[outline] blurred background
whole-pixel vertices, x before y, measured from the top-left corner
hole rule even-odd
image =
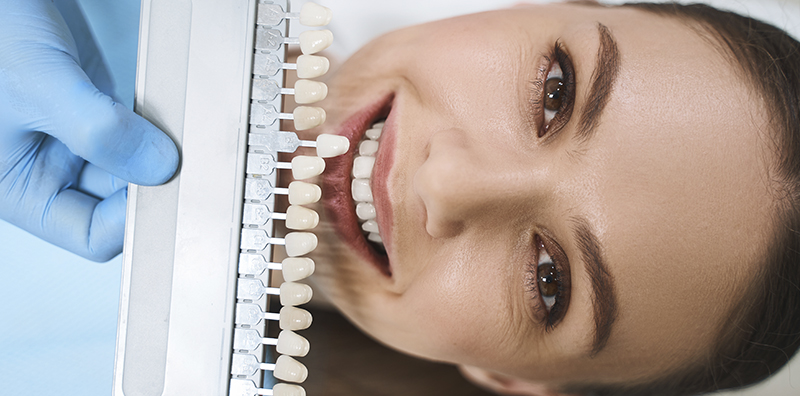
[[[101,264],[88,261],[43,242],[7,223],[0,221],[0,361],[0,395],[24,396],[52,392],[65,396],[107,395],[111,393],[120,280],[121,257]],[[367,395],[413,394],[418,395],[480,395],[484,393],[464,383],[452,368],[416,360],[388,351],[362,335],[334,313],[318,312],[308,337],[315,346],[307,361],[312,374],[306,387],[310,395],[336,394]],[[333,56],[345,58],[375,35],[406,25],[454,15],[510,5],[519,1],[451,0],[374,1],[364,0],[318,0],[335,12],[331,28],[336,36],[331,52]],[[118,97],[125,106],[132,108],[138,28],[139,0],[78,0],[103,51],[115,82]],[[800,0],[750,1],[714,0],[706,2],[769,21],[800,38]],[[765,384],[749,390],[724,395],[754,396],[759,395],[789,396],[800,394],[800,359],[795,361]],[[359,362],[367,362],[361,370],[352,369]],[[316,354],[317,361],[309,361]]]

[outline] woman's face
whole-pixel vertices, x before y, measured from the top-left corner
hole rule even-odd
[[[322,222],[314,282],[348,317],[369,334],[391,347],[430,359],[475,366],[555,386],[573,380],[629,380],[653,375],[703,356],[714,343],[719,327],[756,271],[771,230],[772,201],[766,181],[769,156],[760,131],[765,130],[764,108],[714,43],[681,22],[627,9],[562,4],[516,8],[472,15],[409,28],[379,38],[358,52],[329,79],[330,95],[322,105],[328,112],[328,122],[313,133],[334,133],[350,137],[354,152],[371,124],[386,118],[370,183],[385,255],[363,236],[351,192],[353,153],[328,161],[323,180]]]

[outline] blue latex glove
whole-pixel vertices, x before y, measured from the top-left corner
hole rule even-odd
[[[99,90],[90,78],[109,94],[111,87],[107,71],[74,0],[58,0],[78,40],[78,45],[56,6],[49,0],[0,0],[0,140],[0,217],[47,241],[92,260],[103,261],[113,258],[122,248],[127,192],[126,181],[144,185],[157,185],[165,182],[174,174],[178,163],[178,152],[173,142],[161,131]],[[91,76],[80,67],[82,62]]]

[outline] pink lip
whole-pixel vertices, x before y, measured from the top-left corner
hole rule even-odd
[[[348,154],[326,159],[326,170],[323,174],[322,182],[323,188],[323,204],[337,233],[361,257],[370,262],[384,275],[391,278],[391,267],[387,256],[376,251],[364,236],[357,219],[351,192],[351,175],[354,156],[358,149],[358,145],[367,130],[377,118],[388,117],[394,95],[389,95],[364,108],[349,118],[339,127],[337,134],[346,137],[351,142]],[[381,138],[381,146],[373,173],[373,191],[376,209],[378,213],[379,225],[387,252],[389,251],[390,229],[392,211],[387,199],[386,179],[392,163],[393,133],[387,133],[390,128],[385,128]]]

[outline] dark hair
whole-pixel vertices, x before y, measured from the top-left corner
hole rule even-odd
[[[766,259],[727,319],[718,330],[720,335],[708,358],[675,370],[647,383],[611,385],[576,384],[565,388],[565,392],[604,396],[649,396],[690,395],[748,386],[763,380],[777,371],[788,362],[800,345],[800,43],[778,28],[753,19],[700,4],[683,5],[672,3],[633,3],[622,5],[685,21],[702,35],[715,41],[741,73],[755,93],[760,96],[769,112],[771,135],[768,142],[776,158],[769,175],[774,186],[776,207],[772,240],[766,250]]]

